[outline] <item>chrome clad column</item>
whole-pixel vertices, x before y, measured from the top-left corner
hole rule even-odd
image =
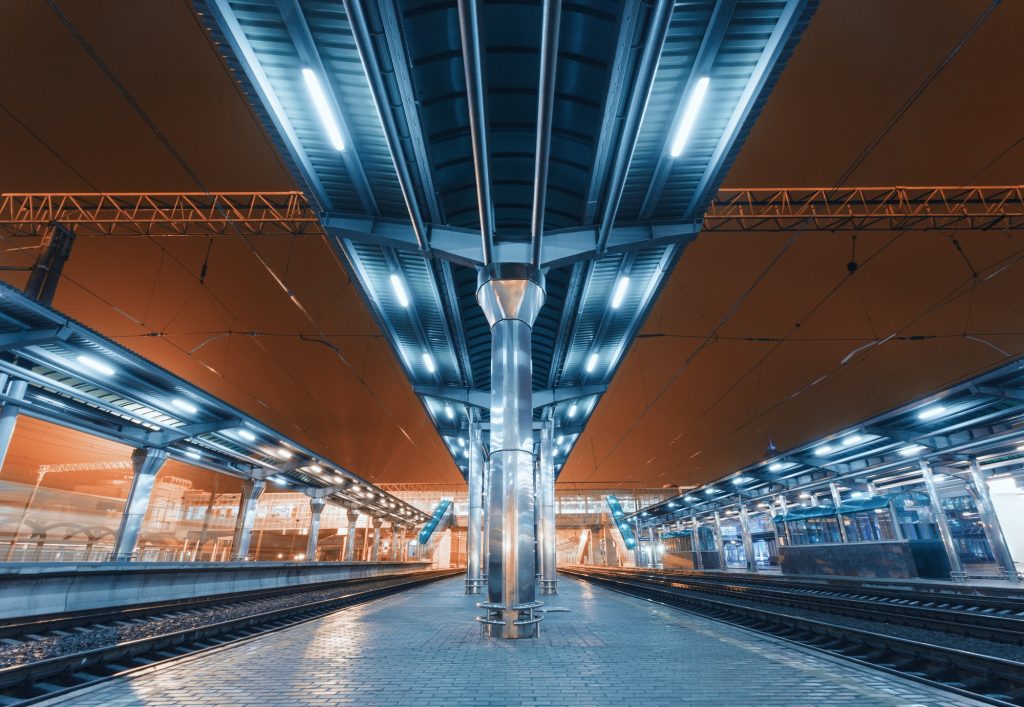
[[[371,518],[371,522],[373,529],[373,541],[370,560],[372,562],[377,562],[379,558],[379,548],[381,531],[382,519],[378,517]]]
[[[491,465],[489,459],[485,459],[483,473],[484,474],[482,499],[483,509],[482,544],[481,563],[482,561],[481,574],[482,586],[486,586],[486,581],[488,577],[489,567],[491,516],[488,511],[491,494]]]
[[[316,561],[318,541],[321,519],[321,515],[326,503],[326,499],[322,498],[310,498],[310,504],[311,516],[306,554],[306,561]]]
[[[714,521],[714,532],[717,552],[719,556],[719,569],[724,570],[727,568],[726,557],[724,546],[724,542],[721,525],[720,517],[718,512],[715,510],[713,515]]]
[[[491,373],[490,450],[492,478],[488,510],[490,521],[488,572],[488,616],[483,619],[488,635],[504,638],[524,638],[536,635],[539,618],[532,613],[540,604],[535,601],[535,577],[532,406],[532,326],[544,300],[544,279],[539,269],[520,264],[492,263],[479,270],[477,299],[491,327],[492,340]]]
[[[353,509],[346,510],[347,532],[345,547],[344,561],[348,562],[352,562],[354,558],[356,524],[358,519],[359,513]]]
[[[392,561],[396,562],[400,562],[404,561],[403,555],[404,547],[403,548],[404,527],[400,525],[396,524],[392,526],[393,528],[393,542]]]
[[[848,539],[843,517],[840,508],[842,503],[841,496],[838,486],[834,481],[829,483],[831,495],[833,502],[833,506],[840,534],[840,539],[842,543],[847,543]]]
[[[970,459],[970,466],[971,481],[975,491],[980,520],[994,556],[1008,582],[1016,584],[1020,581],[1013,558],[1006,542],[1000,522],[994,508],[984,472],[980,467],[975,459]]]
[[[479,422],[471,421],[469,429],[469,467],[468,471],[469,505],[467,540],[467,574],[465,590],[467,594],[478,594],[482,585],[481,560],[482,556],[482,533],[484,486],[484,463]]]
[[[949,526],[948,521],[935,485],[932,469],[928,462],[920,459],[919,464],[922,472],[922,476],[938,530],[944,546],[950,566],[951,578],[955,581],[965,579],[964,571]]]
[[[7,385],[6,393],[8,401],[0,410],[0,470],[2,470],[15,428],[20,411],[19,401],[23,400],[27,387],[26,381],[20,380],[11,380]]]
[[[142,523],[146,514],[156,476],[167,457],[167,451],[151,448],[140,448],[133,451],[131,458],[134,469],[133,478],[115,542],[112,557],[113,561],[128,561],[133,559]]]
[[[748,513],[745,503],[741,503],[739,509],[742,537],[747,566],[747,570],[756,573],[756,560],[755,560]]]
[[[703,570],[703,565],[702,550],[700,536],[700,525],[698,520],[696,514],[691,512],[692,528],[691,545],[694,552],[694,569]]]
[[[243,561],[248,559],[251,535],[256,515],[258,500],[265,490],[266,482],[262,480],[247,480],[243,482],[237,518],[234,533],[232,549],[232,561]]]
[[[538,496],[540,503],[540,522],[541,594],[557,594],[556,542],[557,538],[554,498],[554,486],[553,421],[546,421],[541,432],[539,470],[538,478],[539,482]]]

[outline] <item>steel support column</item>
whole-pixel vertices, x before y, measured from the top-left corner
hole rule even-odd
[[[491,520],[488,565],[488,601],[481,605],[489,612],[481,619],[489,636],[511,639],[532,637],[537,634],[540,618],[533,613],[542,603],[535,601],[534,513],[532,411],[532,327],[544,300],[544,278],[540,271],[527,265],[499,263],[481,269],[478,280],[477,299],[491,327],[492,345],[491,367],[490,456],[493,478],[488,510]]]
[[[484,467],[483,497],[482,502],[483,507],[482,548],[481,559],[482,557],[481,579],[485,580],[484,585],[485,587],[488,576],[489,568],[491,521],[491,514],[488,512],[492,485],[491,464],[489,458],[485,460]]]
[[[311,515],[305,560],[312,562],[316,561],[319,533],[321,521],[321,514],[326,504],[326,499],[322,498],[310,498],[310,505]]]
[[[554,487],[553,420],[548,420],[541,429],[540,454],[538,479],[539,519],[540,537],[539,541],[541,564],[541,595],[557,594],[556,541],[556,525],[554,499]]]
[[[14,379],[8,383],[6,394],[9,400],[0,411],[0,471],[2,471],[16,425],[21,406],[15,402],[23,399],[27,388],[26,381]]]
[[[714,521],[714,530],[717,552],[719,556],[719,569],[724,570],[727,568],[726,555],[724,548],[724,540],[722,532],[720,516],[718,512],[715,510],[713,515]]]
[[[695,513],[691,513],[692,525],[691,545],[694,553],[694,569],[703,570],[703,563],[700,533],[700,525]]]
[[[739,507],[739,514],[741,526],[742,537],[746,561],[748,571],[755,573],[757,572],[749,520],[749,515],[745,504],[741,503]]]
[[[373,528],[373,540],[370,559],[371,562],[378,562],[379,558],[379,548],[382,522],[382,519],[378,517],[373,517],[371,520],[371,524]]]
[[[359,512],[353,509],[346,510],[347,532],[345,547],[344,561],[349,562],[354,561],[356,524],[359,516]]]
[[[1009,583],[1017,584],[1021,582],[1003,532],[1000,522],[993,505],[984,472],[979,466],[977,460],[970,459],[970,478],[975,491],[980,520],[994,556]]]
[[[132,482],[117,534],[111,559],[115,561],[131,561],[134,556],[142,524],[146,514],[156,476],[167,457],[167,451],[153,448],[141,448],[133,451],[132,460],[134,471]]]
[[[469,457],[468,480],[469,506],[467,538],[467,577],[465,581],[465,590],[467,594],[478,594],[483,584],[481,568],[482,554],[481,550],[484,490],[484,461],[480,426],[477,421],[470,421],[468,443]]]
[[[839,510],[842,502],[840,492],[837,485],[834,481],[829,483],[829,486],[839,530],[841,542],[844,543],[848,542],[847,532],[844,524],[842,515]]]
[[[232,561],[243,561],[249,559],[249,550],[251,535],[256,516],[258,501],[266,487],[266,482],[262,480],[245,480],[243,484],[238,513],[235,526],[232,549]]]
[[[922,459],[919,463],[922,472],[922,476],[940,537],[943,543],[950,567],[950,577],[955,581],[964,579],[965,576],[958,552],[955,545],[944,509],[937,491],[931,466]]]

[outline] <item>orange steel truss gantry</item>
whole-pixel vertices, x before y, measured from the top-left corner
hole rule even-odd
[[[714,196],[703,218],[703,231],[733,231],[1024,230],[1024,185],[963,187],[943,186],[722,189]],[[0,236],[42,235],[50,224],[57,222],[81,236],[121,235],[126,236],[292,235],[321,235],[318,217],[301,192],[152,193],[7,193],[0,195]]]

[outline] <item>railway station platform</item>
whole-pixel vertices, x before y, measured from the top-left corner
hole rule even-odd
[[[251,705],[284,704],[321,705],[580,705],[846,705],[970,705],[979,703],[735,627],[564,578],[558,596],[549,597],[540,637],[518,641],[486,640],[473,619],[477,598],[464,595],[461,576],[429,585],[277,631],[154,666],[42,703],[49,705]]]

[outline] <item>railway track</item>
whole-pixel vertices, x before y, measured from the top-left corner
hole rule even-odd
[[[192,653],[311,620],[344,608],[431,583],[464,572],[460,570],[438,570],[415,573],[330,582],[268,592],[234,594],[136,607],[126,607],[0,623],[0,635],[8,647],[31,648],[33,643],[82,634],[88,643],[88,632],[116,627],[144,626],[147,621],[172,620],[200,616],[200,624],[179,630],[158,630],[151,635],[0,667],[0,705],[25,705],[60,696],[92,684],[158,663],[176,659]],[[268,609],[267,598],[274,600],[289,600],[286,605]],[[263,604],[259,609],[247,613],[238,609],[255,602]],[[217,614],[238,614],[218,621]]]
[[[709,596],[704,587],[696,589],[677,578],[653,577],[624,572],[562,568],[564,574],[609,589],[754,630],[830,653],[839,657],[981,701],[998,705],[1024,705],[1024,663],[998,657],[872,631],[792,615]],[[761,598],[748,591],[743,599],[760,602]],[[822,598],[820,605],[832,601]]]
[[[735,580],[727,575],[708,578],[668,571],[658,572],[608,570],[606,574],[642,579],[651,583],[725,597],[883,622],[898,626],[908,626],[1024,647],[1024,601],[1007,596],[988,596],[962,592],[945,594],[907,590],[880,590],[858,586],[823,587],[819,585],[746,579]]]

